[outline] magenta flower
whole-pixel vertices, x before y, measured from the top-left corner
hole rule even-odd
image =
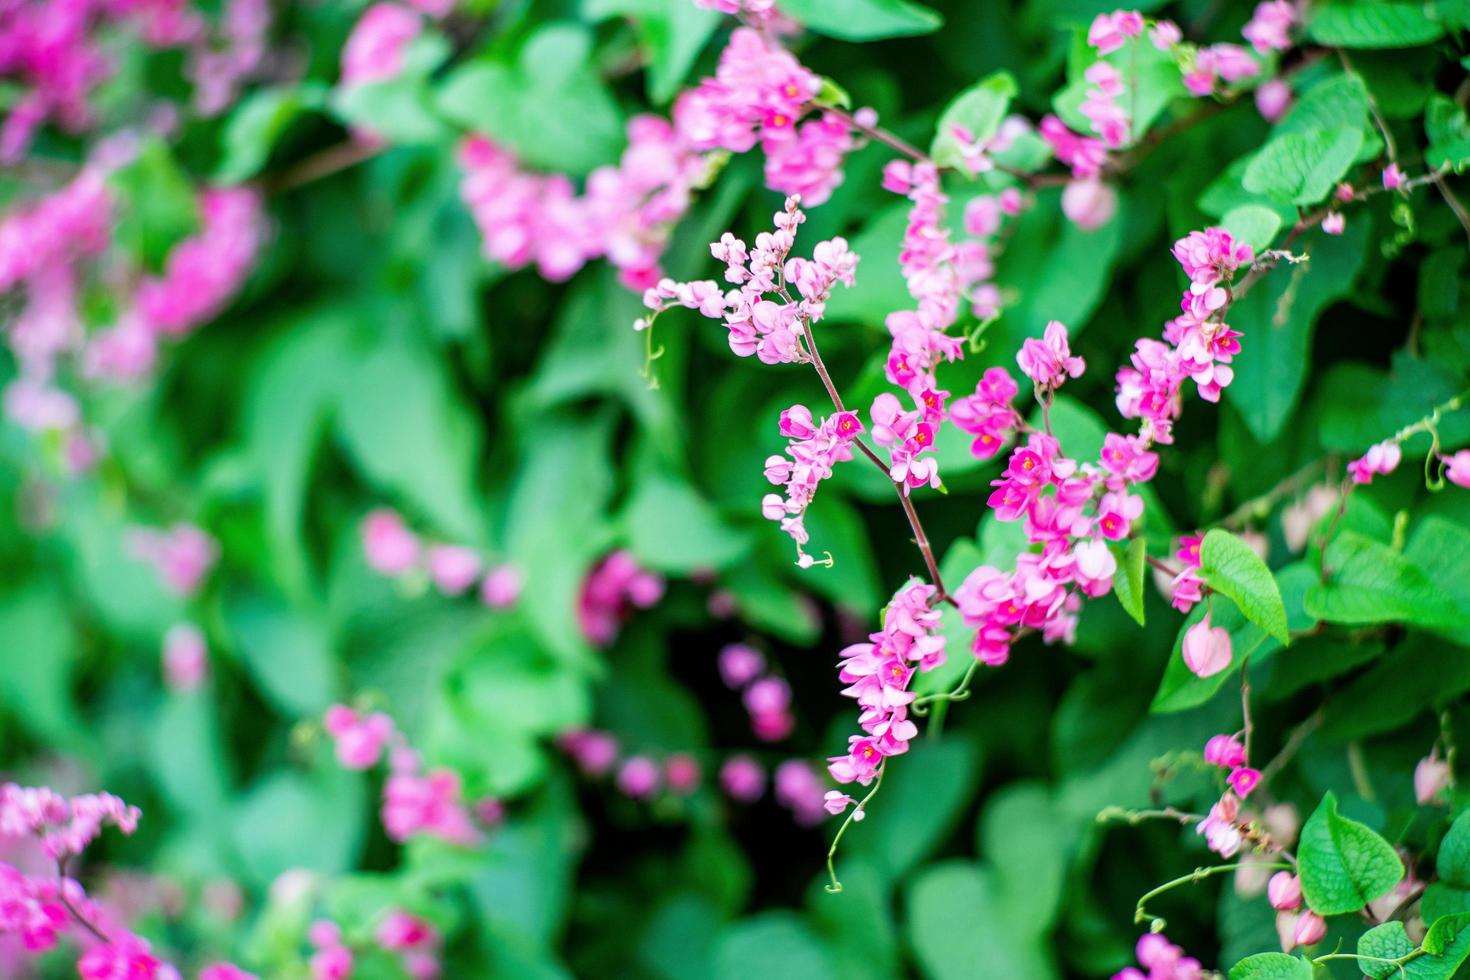
[[[163,670],[166,683],[174,692],[187,693],[198,688],[208,673],[207,647],[204,635],[196,626],[185,622],[171,626],[165,635],[162,654]]]
[[[502,610],[513,608],[517,603],[524,585],[523,575],[514,565],[502,564],[489,568],[480,583],[480,599],[487,606],[493,609]]]
[[[461,595],[479,579],[482,566],[481,558],[473,549],[454,545],[434,545],[426,551],[426,565],[430,579],[444,595],[455,596]]]
[[[1350,462],[1347,466],[1347,471],[1354,484],[1369,484],[1374,476],[1392,473],[1398,466],[1402,458],[1402,452],[1397,442],[1388,440],[1372,446],[1363,457]]]
[[[756,760],[746,755],[736,755],[730,757],[721,768],[719,776],[720,785],[726,794],[736,801],[742,803],[751,803],[760,798],[764,791],[766,778],[764,770]]]
[[[760,652],[744,644],[735,643],[727,645],[720,650],[717,659],[720,676],[727,687],[738,690],[744,687],[760,675],[765,665],[765,658]]]
[[[361,533],[365,557],[370,567],[382,574],[390,576],[402,575],[417,566],[420,555],[420,545],[417,536],[411,532],[398,514],[390,509],[380,508],[369,513],[362,522]]]
[[[660,784],[660,773],[658,765],[650,758],[641,755],[631,757],[623,763],[616,776],[616,787],[629,798],[639,801],[650,799],[658,789]]]
[[[1246,758],[1245,746],[1232,735],[1219,734],[1212,737],[1207,741],[1203,753],[1205,762],[1222,768],[1231,769],[1244,765]]]
[[[1382,171],[1382,183],[1385,190],[1396,190],[1405,186],[1406,177],[1397,163],[1391,163]]]
[[[1086,368],[1083,359],[1071,355],[1067,328],[1058,321],[1051,321],[1046,325],[1042,339],[1030,338],[1025,340],[1017,356],[1017,361],[1022,371],[1040,388],[1054,390],[1069,377],[1078,378]]]
[[[665,760],[663,772],[663,780],[671,793],[680,796],[692,795],[698,788],[701,782],[702,774],[701,766],[695,757],[687,753],[675,753]]]
[[[1232,789],[1239,798],[1246,799],[1262,779],[1262,775],[1258,770],[1244,766],[1240,766],[1232,771],[1228,777],[1228,781]]]
[[[1268,0],[1257,5],[1250,20],[1242,30],[1242,34],[1258,53],[1265,55],[1272,51],[1282,51],[1291,47],[1290,31],[1298,22],[1299,16],[1295,5],[1287,0]]]
[[[395,78],[403,69],[408,45],[422,31],[422,17],[414,11],[394,3],[378,2],[365,9],[354,26],[342,52],[341,83],[346,86]]]
[[[361,770],[370,768],[378,763],[386,746],[395,738],[396,729],[390,717],[381,713],[362,716],[347,706],[338,704],[328,708],[324,718],[324,729],[335,741],[336,754],[339,764],[348,769]]]
[[[1274,123],[1284,116],[1293,101],[1293,94],[1290,86],[1286,81],[1279,79],[1271,79],[1259,85],[1255,91],[1254,100],[1258,111],[1267,122]]]

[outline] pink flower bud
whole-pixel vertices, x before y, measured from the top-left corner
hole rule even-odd
[[[1117,213],[1117,196],[1112,186],[1094,178],[1070,182],[1062,192],[1062,210],[1066,217],[1084,231],[1092,231],[1107,225]]]
[[[392,576],[400,575],[412,569],[417,563],[419,556],[419,543],[417,537],[409,530],[396,512],[386,509],[372,511],[365,519],[362,526],[362,536],[365,555],[370,567],[382,574]]]
[[[1342,212],[1332,212],[1322,219],[1321,228],[1324,233],[1331,235],[1340,235],[1344,233],[1345,229],[1345,217]]]
[[[749,756],[737,755],[729,758],[721,769],[719,778],[722,789],[733,799],[742,803],[751,803],[758,799],[764,791],[766,778],[764,771],[758,762]]]
[[[1294,940],[1296,946],[1311,946],[1321,941],[1326,935],[1327,927],[1325,920],[1318,914],[1309,910],[1301,914],[1296,921],[1294,929]]]
[[[658,765],[645,756],[634,756],[625,762],[616,777],[616,783],[619,790],[634,800],[647,800],[657,791],[660,775]]]
[[[1470,449],[1458,451],[1452,455],[1441,457],[1445,466],[1444,477],[1458,486],[1470,488]]]
[[[426,560],[429,576],[439,590],[448,596],[458,596],[467,590],[481,574],[481,560],[474,550],[466,547],[450,545],[436,545],[428,549]]]
[[[517,602],[524,584],[522,575],[516,567],[503,563],[488,570],[481,582],[480,593],[481,601],[490,608],[500,610],[512,608]]]
[[[1259,86],[1255,93],[1255,101],[1258,111],[1266,121],[1274,123],[1282,117],[1290,106],[1293,97],[1290,86],[1282,80],[1272,79]]]
[[[669,790],[676,795],[688,796],[698,789],[701,779],[701,767],[694,757],[686,753],[675,753],[665,761],[664,778]]]
[[[1201,678],[1212,676],[1230,667],[1233,655],[1230,634],[1225,628],[1211,627],[1209,613],[1187,631],[1182,646],[1183,659],[1191,671]]]
[[[163,653],[163,664],[165,680],[171,689],[181,694],[196,690],[208,672],[207,648],[204,636],[199,629],[191,624],[183,623],[171,627],[165,635]]]
[[[737,643],[728,645],[721,649],[718,655],[718,667],[721,678],[727,687],[737,690],[742,688],[758,677],[764,668],[764,656],[758,651],[746,645]]]
[[[1301,905],[1302,897],[1300,879],[1289,871],[1281,871],[1272,876],[1267,887],[1268,898],[1271,906],[1279,911],[1289,911],[1297,909]]]
[[[1422,806],[1441,802],[1441,796],[1451,783],[1452,772],[1447,762],[1438,758],[1437,749],[1428,756],[1420,760],[1415,768],[1413,780],[1416,798]]]
[[[1223,768],[1232,769],[1244,764],[1246,757],[1244,745],[1231,735],[1220,734],[1210,738],[1204,747],[1203,755],[1206,762]]]
[[[1395,190],[1404,186],[1406,178],[1402,171],[1396,163],[1392,163],[1382,172],[1382,182],[1385,190]]]

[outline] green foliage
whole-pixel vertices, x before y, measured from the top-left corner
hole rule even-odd
[[[1367,826],[1339,815],[1336,796],[1329,792],[1303,826],[1298,851],[1298,868],[1304,899],[1312,910],[1324,916],[1352,913],[1389,891],[1404,875],[1404,867],[1391,845]]]
[[[1200,570],[1210,588],[1232,599],[1245,617],[1284,645],[1290,642],[1285,608],[1276,582],[1265,562],[1239,536],[1217,529],[1206,533],[1200,548]]]
[[[1114,581],[1114,591],[1121,606],[1141,626],[1146,626],[1144,592],[1144,581],[1147,553],[1147,544],[1144,538],[1139,537],[1131,540],[1126,549],[1113,548],[1118,562],[1119,572]]]
[[[911,0],[789,0],[782,9],[808,27],[826,35],[852,41],[858,41],[923,34],[939,29],[944,19],[931,8]]]
[[[985,143],[994,137],[1007,113],[1011,101],[1018,93],[1017,83],[1012,75],[1006,72],[998,72],[987,77],[955,97],[941,114],[935,129],[935,135],[930,151],[931,158],[940,166],[958,167],[963,165],[962,143],[956,133],[956,127],[961,127],[969,133],[967,141],[971,143]]]
[[[1281,953],[1262,953],[1250,956],[1236,964],[1229,972],[1229,980],[1311,980],[1314,974],[1313,968],[1306,960]]]
[[[1434,41],[1443,34],[1443,28],[1430,5],[1392,2],[1346,3],[1326,3],[1314,9],[1308,25],[1308,35],[1319,44],[1348,48],[1391,48],[1416,46]]]
[[[1362,131],[1356,128],[1338,127],[1283,133],[1268,143],[1254,156],[1244,174],[1243,183],[1247,190],[1264,195],[1281,204],[1312,205],[1325,199],[1355,160],[1363,142]]]
[[[1314,617],[1334,623],[1355,624],[1399,621],[1431,628],[1458,629],[1470,626],[1470,618],[1417,566],[1391,548],[1352,531],[1343,531],[1335,537],[1324,558],[1327,569],[1327,581],[1309,590],[1306,596],[1306,609]]]

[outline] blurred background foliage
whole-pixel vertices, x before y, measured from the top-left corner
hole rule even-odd
[[[150,935],[188,957],[235,952],[266,976],[297,976],[310,904],[271,883],[294,867],[322,873],[321,906],[336,918],[397,903],[451,929],[447,976],[1044,978],[1105,975],[1130,960],[1138,895],[1207,861],[1202,841],[1174,826],[1101,827],[1098,811],[1157,799],[1151,762],[1237,724],[1240,699],[1229,683],[1150,711],[1180,624],[1152,589],[1142,629],[1110,599],[1088,604],[1072,649],[1026,641],[899,764],[839,858],[842,894],[822,891],[829,828],[800,827],[772,800],[736,808],[713,785],[718,761],[739,750],[773,764],[837,752],[851,721],[831,666],[919,562],[889,487],[859,466],[842,468],[808,518],[836,567],[802,572],[757,508],[780,408],[824,399],[806,368],[735,362],[720,331],[690,312],[661,319],[655,389],[644,380],[639,300],[599,265],[560,285],[486,265],[459,190],[452,145],[464,129],[488,126],[530,165],[581,174],[618,156],[624,119],[712,69],[727,23],[680,0],[479,0],[462,9],[404,77],[343,96],[330,89],[356,4],[278,4],[273,40],[293,80],[258,86],[222,120],[189,122],[125,192],[159,212],[135,237],[144,262],[192,219],[168,212],[171,182],[258,180],[270,193],[271,241],[245,291],[220,318],[169,355],[152,385],[89,394],[86,410],[109,440],[105,466],[90,479],[65,478],[52,447],[8,427],[0,432],[0,761],[22,781],[109,787],[146,811],[141,831],[102,850],[110,867],[146,869],[189,896],[181,910],[150,906]],[[1319,459],[1327,472],[1463,388],[1470,362],[1465,238],[1450,212],[1423,190],[1407,205],[1384,196],[1355,211],[1345,236],[1318,242],[1286,322],[1273,321],[1289,278],[1271,278],[1231,319],[1246,334],[1236,380],[1218,410],[1193,405],[1162,465],[1150,536],[1206,527]],[[1050,319],[1064,320],[1092,370],[1063,396],[1054,420],[1071,455],[1084,457],[1116,423],[1110,369],[1175,312],[1180,281],[1167,245],[1240,203],[1239,165],[1271,131],[1246,100],[1142,152],[1120,186],[1119,218],[1091,234],[1063,220],[1054,189],[1021,217],[996,274],[1015,301],[944,381],[960,393]],[[1407,631],[1365,647],[1317,640],[1251,662],[1252,683],[1265,699],[1256,744],[1278,747],[1292,728],[1327,705],[1275,792],[1307,811],[1330,788],[1357,819],[1415,840],[1411,768],[1446,723],[1465,741],[1470,633]],[[892,0],[803,0],[790,10],[816,28],[797,41],[800,57],[920,144],[951,95],[996,69],[1018,79],[1017,112],[1048,112],[1096,0],[999,4]],[[377,777],[340,771],[318,726],[327,705],[357,697],[389,710],[429,758],[462,772],[468,795],[504,796],[510,815],[482,851],[389,843],[376,821]],[[907,206],[877,186],[889,150],[871,145],[850,158],[844,183],[801,230],[805,242],[845,233],[862,256],[857,287],[834,297],[821,331],[825,360],[854,404],[881,389],[888,312],[910,305],[895,259]],[[379,504],[393,505],[429,537],[468,544],[522,568],[528,588],[511,613],[381,579],[364,565],[358,523]],[[1404,539],[1441,564],[1433,587],[1467,611],[1462,544],[1470,537],[1470,495],[1427,493],[1412,464],[1354,497],[1346,526],[1381,542]],[[949,575],[1015,554],[1016,535],[983,507],[997,464],[972,459],[954,432],[939,453],[947,492],[917,502]],[[691,752],[706,764],[704,789],[639,805],[577,772],[551,744],[558,733],[589,725],[612,731],[629,752]],[[1269,909],[1218,878],[1159,900],[1173,939],[1208,964],[1276,945]],[[707,241],[764,229],[780,200],[761,186],[758,159],[735,158],[679,228],[665,266],[678,279],[712,275]],[[572,610],[588,567],[616,546],[670,579],[668,595],[599,651],[579,633]],[[126,553],[128,526],[194,520],[220,538],[222,564],[190,610]],[[1353,55],[1384,115],[1414,143],[1430,91],[1453,91],[1465,69],[1414,46]],[[796,732],[777,747],[755,741],[738,698],[719,682],[714,653],[733,640],[761,648],[795,689]],[[208,633],[213,677],[194,694],[169,693],[158,677],[160,635],[189,615]],[[179,74],[167,55],[124,49],[108,103],[121,121]],[[1203,37],[1234,37],[1250,12],[1245,4],[1145,3]],[[353,166],[298,184],[302,167],[367,122],[391,144]],[[244,927],[198,897],[224,879],[245,889]],[[1291,561],[1276,512],[1246,515],[1279,568]],[[1210,785],[1169,785],[1169,799],[1208,808]],[[951,660],[962,670],[967,636],[950,614]],[[1464,416],[1442,428],[1450,449],[1470,439]],[[734,598],[724,617],[709,613],[714,592]],[[387,962],[363,964],[363,976],[395,976]]]

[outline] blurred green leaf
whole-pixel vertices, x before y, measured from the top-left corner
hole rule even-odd
[[[996,72],[967,89],[949,103],[940,117],[930,151],[931,158],[941,167],[960,167],[964,164],[962,146],[969,144],[984,144],[994,137],[1007,113],[1011,100],[1019,93],[1015,78],[1009,72]],[[962,127],[969,134],[962,143],[956,132],[956,127]]]
[[[1269,197],[1283,204],[1312,205],[1326,198],[1354,161],[1363,142],[1363,134],[1358,128],[1338,128],[1285,133],[1274,138],[1257,152],[1246,169],[1243,180],[1246,189]]]
[[[943,18],[931,8],[909,0],[785,0],[781,8],[783,12],[810,29],[826,35],[851,41],[863,41],[930,33],[943,25]]]
[[[1431,13],[1432,5],[1417,3],[1369,2],[1355,3],[1332,2],[1314,8],[1307,24],[1307,35],[1316,42],[1327,46],[1348,48],[1385,48],[1408,47],[1429,43],[1441,37],[1445,28]]]

